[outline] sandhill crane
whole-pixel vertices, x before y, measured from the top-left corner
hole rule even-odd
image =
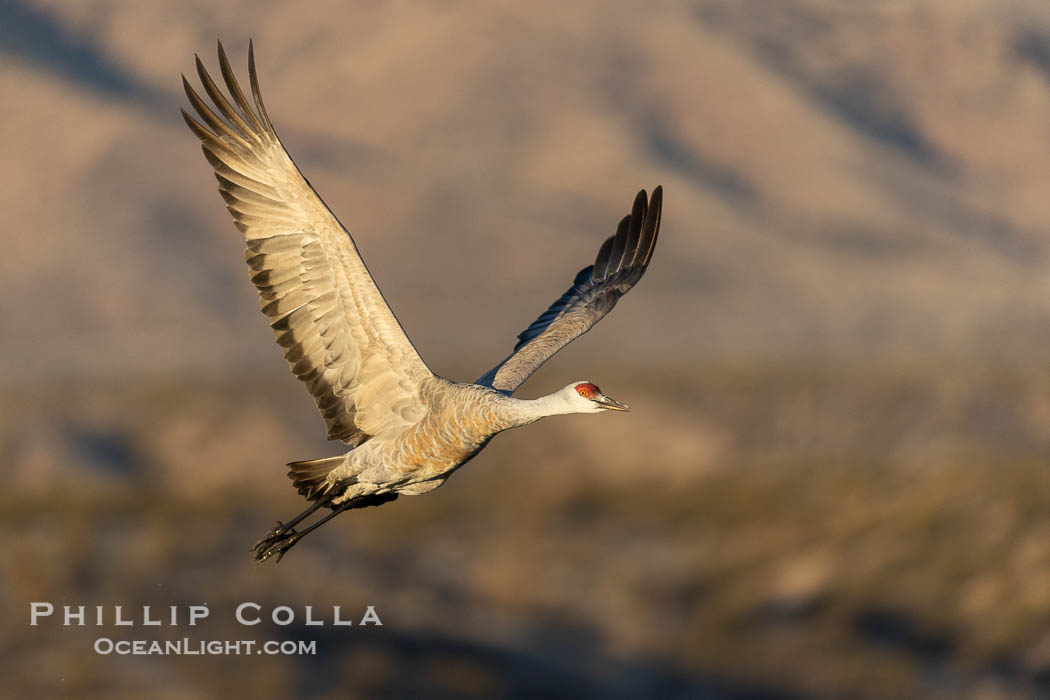
[[[433,373],[421,358],[376,285],[349,234],[298,170],[275,132],[260,95],[252,44],[247,51],[252,103],[243,94],[220,41],[218,48],[219,66],[230,98],[225,97],[196,56],[196,70],[216,113],[183,78],[185,91],[200,120],[181,110],[188,127],[196,134],[219,182],[219,191],[246,241],[245,256],[266,317],[294,375],[306,384],[327,426],[327,438],[344,442],[352,449],[340,456],[290,463],[288,477],[311,505],[288,523],[280,523],[251,549],[259,562],[276,555],[278,562],[301,538],[344,510],[387,503],[402,494],[417,495],[436,489],[458,468],[475,456],[497,433],[552,415],[630,410],[627,405],[607,396],[591,381],[577,381],[550,395],[531,400],[512,399],[513,392],[551,356],[597,323],[644,274],[656,244],[660,222],[662,189],[657,187],[649,200],[644,190],[637,194],[630,214],[621,220],[615,234],[603,242],[594,262],[577,273],[571,287],[520,335],[512,353],[473,384],[456,383]],[[294,528],[322,506],[332,511],[299,532]]]

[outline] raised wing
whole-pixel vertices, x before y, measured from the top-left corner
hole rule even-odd
[[[518,342],[511,355],[479,379],[478,383],[511,394],[548,359],[576,338],[585,333],[606,315],[615,305],[619,298],[630,290],[643,275],[651,259],[659,231],[662,201],[662,187],[657,186],[650,201],[643,190],[636,196],[631,214],[621,221],[616,233],[602,244],[594,264],[583,269],[576,275],[572,286],[518,337]]]
[[[220,42],[218,48],[220,67],[232,103],[225,97],[196,57],[197,73],[218,114],[183,80],[186,93],[200,121],[181,110],[187,124],[202,142],[203,153],[216,172],[220,193],[247,243],[246,258],[265,313],[294,375],[306,384],[326,423],[328,437],[356,445],[381,431],[413,422],[422,410],[418,390],[420,382],[432,375],[387,304],[361,258],[353,240],[296,167],[275,133],[261,98],[251,43],[248,56],[253,108],[241,90]]]

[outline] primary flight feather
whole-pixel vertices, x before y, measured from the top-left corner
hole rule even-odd
[[[552,355],[596,324],[638,282],[649,264],[659,233],[662,191],[658,186],[649,199],[643,189],[613,236],[604,241],[593,264],[578,272],[571,287],[520,335],[512,353],[473,384],[455,383],[431,372],[381,294],[350,236],[298,169],[279,140],[262,101],[251,43],[248,52],[251,101],[241,90],[220,41],[218,48],[219,66],[229,97],[223,94],[197,56],[196,69],[210,106],[183,77],[184,88],[197,117],[181,110],[187,124],[201,142],[204,155],[214,169],[222,197],[246,241],[245,255],[264,313],[295,376],[306,384],[327,426],[327,436],[352,446],[345,455],[289,464],[289,478],[312,505],[294,519],[278,525],[252,549],[258,561],[282,556],[306,534],[344,510],[386,503],[403,494],[421,494],[440,486],[454,470],[472,458],[496,433],[552,415],[629,409],[587,381],[575,381],[556,393],[533,400],[512,399],[513,392]],[[294,527],[322,506],[332,511],[299,532]]]

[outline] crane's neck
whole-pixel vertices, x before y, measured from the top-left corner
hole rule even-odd
[[[547,416],[568,414],[580,412],[578,407],[571,404],[560,392],[535,399],[517,399],[509,397],[503,397],[500,408],[501,419],[505,426],[500,429],[506,429],[526,425]]]

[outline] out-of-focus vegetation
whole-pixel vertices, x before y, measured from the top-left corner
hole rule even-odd
[[[5,557],[0,573],[0,695],[15,697],[640,697],[985,698],[1050,696],[1050,516],[1046,454],[1050,453],[1050,207],[1050,6],[1041,0],[952,2],[694,1],[651,3],[375,3],[181,0],[155,3],[12,0],[0,4],[0,239],[0,358],[0,441]],[[269,112],[297,162],[351,231],[390,302],[431,367],[460,381],[479,377],[592,256],[641,187],[665,186],[662,238],[647,277],[600,326],[558,356],[521,391],[533,397],[585,378],[635,407],[632,414],[554,418],[503,436],[438,492],[342,516],[302,542],[279,566],[255,566],[247,549],[266,529],[304,506],[285,479],[283,462],[334,454],[306,392],[288,375],[257,308],[234,230],[195,140],[178,117],[180,72],[192,73],[194,51],[212,68],[214,39],[222,38],[241,77],[252,35]],[[115,606],[210,604],[211,617],[202,627],[29,627],[28,602]],[[96,656],[96,637],[317,640],[317,656]],[[377,629],[235,624],[232,611],[241,601],[350,611],[374,604],[385,625]]]
[[[215,693],[331,697],[438,691],[449,696],[527,696],[554,688],[563,695],[607,697],[1012,697],[1050,692],[1050,475],[1039,455],[1049,419],[1050,377],[1014,367],[950,367],[919,375],[902,366],[725,367],[675,389],[655,376],[621,380],[617,393],[636,405],[632,414],[552,420],[504,436],[436,493],[342,516],[299,545],[279,566],[254,564],[246,549],[274,520],[296,513],[302,505],[284,477],[280,460],[329,452],[302,437],[316,433],[310,406],[294,385],[270,391],[253,384],[82,385],[65,396],[23,393],[11,399],[21,412],[2,434],[14,484],[0,504],[11,527],[4,598],[13,623],[4,642],[4,676],[20,696],[152,694],[159,677],[170,697]],[[201,628],[28,627],[29,600],[128,606],[209,603],[212,617]],[[90,650],[97,636],[133,639],[317,639],[317,656],[101,657]],[[232,619],[236,604],[248,600],[264,605],[312,606],[329,618],[332,604],[359,616],[366,604],[377,605],[383,628],[241,627]]]

